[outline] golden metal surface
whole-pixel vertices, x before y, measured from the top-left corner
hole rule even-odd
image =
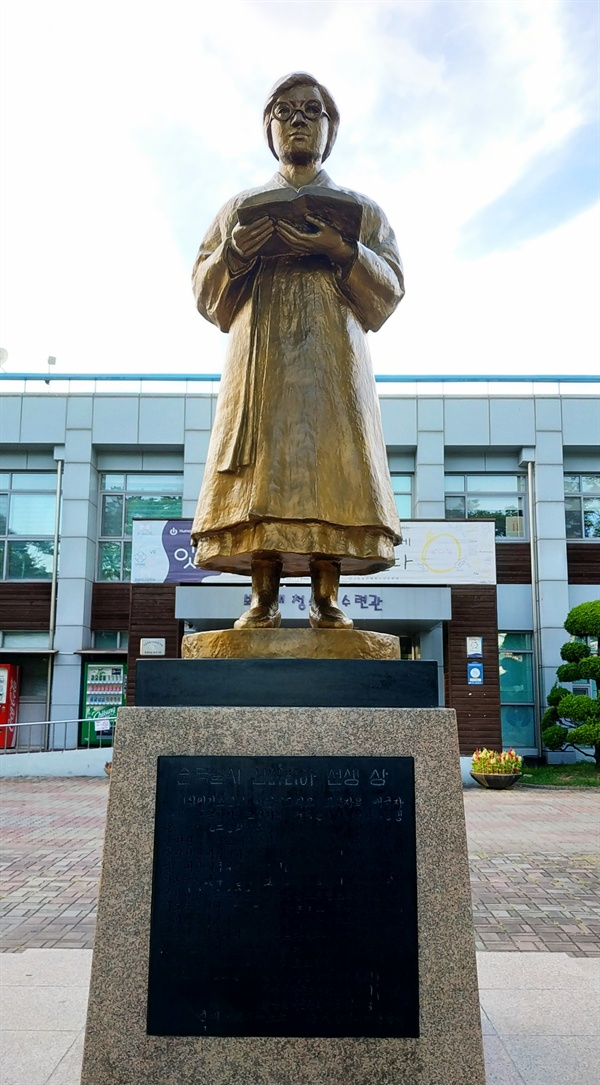
[[[303,658],[326,659],[400,659],[400,640],[392,635],[359,630],[305,629],[237,629],[206,632],[186,635],[182,641],[182,658]]]
[[[214,570],[250,574],[256,557],[281,562],[283,575],[307,574],[314,559],[336,561],[344,573],[366,575],[392,566],[400,529],[388,468],[379,404],[367,342],[367,331],[377,331],[393,312],[404,294],[403,272],[394,234],[379,206],[364,196],[338,187],[321,167],[336,138],[339,115],[330,93],[308,73],[296,73],[275,85],[264,109],[264,125],[268,143],[280,166],[269,182],[231,198],[219,212],[202,242],[192,275],[198,311],[230,337],[192,535],[197,565]]]

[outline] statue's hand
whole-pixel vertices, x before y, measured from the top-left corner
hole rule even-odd
[[[234,251],[243,258],[253,258],[273,234],[274,228],[273,221],[269,217],[265,216],[248,225],[236,224],[232,232],[231,241]]]
[[[304,255],[314,254],[325,255],[336,265],[343,267],[352,259],[354,252],[352,245],[345,240],[336,228],[324,221],[312,215],[306,215],[305,220],[312,225],[317,227],[316,231],[309,233],[300,231],[290,224],[282,220],[276,222],[275,227],[278,234],[285,242],[292,252]]]

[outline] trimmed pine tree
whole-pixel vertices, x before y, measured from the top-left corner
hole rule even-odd
[[[600,700],[586,695],[576,695],[556,682],[547,696],[548,708],[541,719],[542,739],[548,750],[557,751],[571,747],[588,756],[594,756],[596,767],[600,772]],[[592,653],[590,646],[582,640],[571,640],[561,647],[561,657],[564,662],[557,669],[558,682],[600,681],[600,655]],[[565,630],[575,638],[600,638],[600,600],[579,604],[570,610],[565,623]],[[594,751],[591,755],[581,747],[592,747]]]

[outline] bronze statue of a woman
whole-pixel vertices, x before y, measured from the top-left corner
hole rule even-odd
[[[315,628],[352,628],[352,623],[338,605],[339,574],[369,574],[392,566],[400,529],[389,474],[378,400],[366,337],[367,331],[377,331],[396,308],[404,293],[403,273],[394,235],[381,209],[367,197],[336,186],[321,166],[335,143],[340,116],[330,93],[308,73],[297,72],[277,82],[264,108],[264,127],[268,143],[279,164],[278,173],[263,186],[234,196],[220,211],[202,242],[192,276],[199,313],[230,335],[202,487],[192,531],[198,567],[252,575],[251,607],[236,621],[235,628],[271,628],[282,622],[278,604],[280,576],[311,575],[310,624]],[[335,206],[359,203],[359,230],[340,228]],[[311,212],[291,214],[294,199],[309,196]]]

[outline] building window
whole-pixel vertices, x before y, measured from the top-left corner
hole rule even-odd
[[[128,631],[104,630],[98,630],[93,633],[93,645],[95,649],[108,650],[126,649],[128,646]]]
[[[42,631],[38,632],[28,631],[0,631],[0,648],[9,649],[48,649],[49,645],[49,633]]]
[[[410,519],[412,512],[412,476],[408,475],[391,472],[391,478],[394,497],[398,513],[401,519]]]
[[[495,535],[497,539],[522,539],[526,537],[525,522],[525,508],[526,476],[519,474],[483,474],[479,475],[445,474],[445,519],[491,519],[495,521]]]
[[[600,538],[600,474],[568,474],[564,475],[566,534],[567,538],[577,539]]]
[[[7,580],[50,580],[52,576],[54,553],[54,539],[56,508],[56,474],[52,472],[9,472],[0,474],[0,578]]]
[[[597,656],[599,653],[599,638],[596,636],[588,635],[586,636],[579,636],[571,638],[575,641],[586,644],[590,649],[591,655]]]
[[[180,517],[182,506],[183,474],[132,474],[102,473],[101,478],[99,549],[98,558],[98,581],[128,581],[131,575],[131,548],[132,522],[134,517],[168,519]]]
[[[502,736],[503,747],[535,748],[535,738],[535,724],[532,633],[519,633],[503,632],[498,634]]]

